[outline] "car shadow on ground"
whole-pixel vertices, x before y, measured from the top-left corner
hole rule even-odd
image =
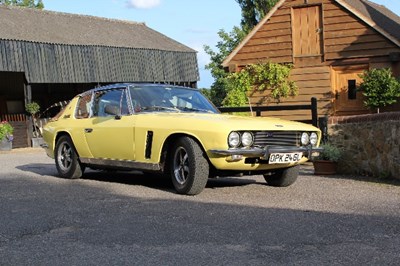
[[[157,174],[145,173],[134,171],[89,171],[81,178],[83,179],[94,180],[104,182],[108,182],[124,184],[131,185],[137,185],[165,191],[170,191],[175,193],[171,179],[167,177]],[[236,178],[228,177],[222,178],[210,178],[207,183],[206,188],[221,188],[236,187],[245,186],[258,183],[253,179],[249,179],[241,177]]]
[[[17,166],[16,168],[22,171],[23,171],[34,173],[43,176],[55,176],[57,175],[57,171],[54,164],[34,163],[33,164],[29,164]]]
[[[98,170],[86,169],[83,176],[80,178],[83,180],[90,180],[102,182],[118,183],[123,184],[139,186],[143,186],[164,191],[175,192],[170,178],[158,174],[144,173],[137,171],[118,171]],[[206,188],[218,188],[239,187],[254,184],[266,185],[266,183],[258,182],[254,179],[243,177],[225,177],[221,178],[210,178],[207,183]],[[27,164],[25,165],[17,166],[17,169],[34,173],[43,176],[52,176],[56,178],[62,178],[58,176],[56,168],[54,164]]]

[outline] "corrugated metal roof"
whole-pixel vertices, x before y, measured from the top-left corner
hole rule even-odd
[[[143,23],[138,23],[88,16],[70,14],[0,5],[0,71],[24,72],[28,83],[92,83],[131,82],[184,82],[192,83],[199,80],[199,76],[196,51],[148,27]]]
[[[79,45],[88,45],[117,47],[153,49],[173,51],[194,52],[194,50],[150,28],[143,23],[103,18],[92,16],[71,14],[27,8],[0,5],[0,39],[15,40],[56,44]]]

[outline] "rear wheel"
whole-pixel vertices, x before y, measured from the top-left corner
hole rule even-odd
[[[64,178],[77,179],[81,177],[85,168],[79,162],[77,153],[70,137],[66,136],[61,136],[56,144],[55,155],[55,161],[57,170],[60,176]]]
[[[195,195],[200,193],[205,188],[209,174],[209,166],[208,162],[203,154],[203,152],[198,143],[191,138],[187,137],[182,137],[176,141],[171,150],[172,154],[169,164],[169,169],[173,184],[176,190],[180,194]]]
[[[270,175],[264,174],[264,178],[266,181],[268,185],[278,187],[286,187],[292,185],[297,179],[299,172],[300,165],[299,167],[299,165],[284,169],[278,169],[273,173]]]

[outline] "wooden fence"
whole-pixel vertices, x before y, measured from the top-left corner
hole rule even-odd
[[[27,116],[24,114],[3,114],[0,116],[1,120],[1,121],[16,122],[23,122],[27,120]]]
[[[308,105],[289,105],[267,106],[260,106],[232,107],[221,107],[217,108],[223,113],[240,112],[255,112],[257,116],[261,116],[261,112],[270,111],[275,111],[298,110],[310,110],[311,124],[317,127],[318,127],[317,99],[314,97],[311,98],[311,103]]]

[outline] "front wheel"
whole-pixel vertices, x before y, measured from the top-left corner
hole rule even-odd
[[[171,151],[172,155],[169,164],[169,169],[173,184],[176,190],[179,194],[194,195],[198,194],[205,188],[209,174],[209,166],[208,162],[203,154],[203,151],[198,144],[198,143],[191,138],[187,137],[182,137],[175,142]]]
[[[79,162],[77,153],[71,139],[67,136],[63,136],[59,138],[56,144],[55,155],[55,161],[57,170],[60,176],[64,178],[77,179],[81,177],[85,168]]]
[[[292,185],[297,179],[299,172],[300,165],[299,167],[299,165],[284,169],[278,169],[270,175],[264,174],[264,178],[268,185],[278,187],[286,187]]]

